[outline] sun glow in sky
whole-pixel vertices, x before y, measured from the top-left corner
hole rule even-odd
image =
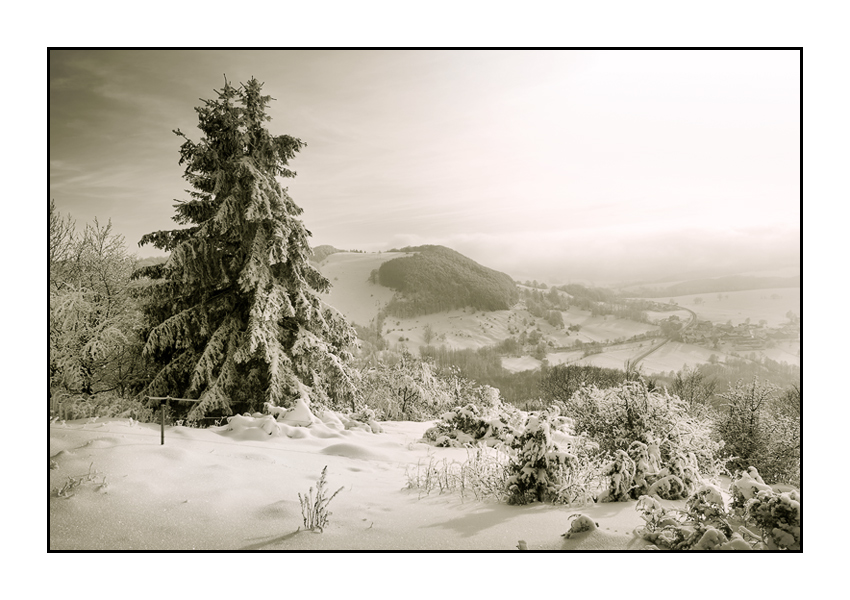
[[[308,144],[291,164],[299,176],[284,181],[317,245],[374,251],[421,243],[443,244],[514,277],[560,282],[585,280],[597,283],[694,275],[713,275],[797,267],[800,259],[800,57],[797,51],[153,51],[61,50],[50,54],[50,197],[80,224],[108,219],[139,256],[158,255],[157,249],[135,245],[146,232],[173,228],[174,199],[187,199],[174,128],[198,140],[196,107],[221,87],[225,76],[237,84],[255,76],[272,97],[270,132],[296,136]]]

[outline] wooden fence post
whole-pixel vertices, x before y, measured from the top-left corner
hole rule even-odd
[[[189,402],[199,402],[199,400],[195,399],[173,398],[169,396],[163,397],[159,397],[145,396],[149,400],[160,400],[161,439],[161,445],[164,445],[165,417],[165,411],[168,400],[175,400]]]

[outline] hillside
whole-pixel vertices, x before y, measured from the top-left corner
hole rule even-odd
[[[310,261],[319,264],[326,258],[331,255],[342,251],[330,245],[320,245],[312,249],[312,256],[310,257]]]
[[[381,285],[391,288],[399,292],[387,306],[387,314],[398,317],[414,317],[466,307],[487,311],[505,310],[511,307],[520,298],[515,284],[510,276],[483,266],[455,251],[441,246],[404,247],[401,251],[414,254],[385,262],[379,267],[377,280]]]
[[[397,253],[354,253],[339,251],[327,255],[318,265],[319,270],[331,281],[331,290],[322,296],[323,300],[338,310],[350,321],[359,325],[367,325],[376,318],[380,310],[390,302],[395,292],[391,289],[369,282],[370,274],[381,266],[385,262],[405,255]]]

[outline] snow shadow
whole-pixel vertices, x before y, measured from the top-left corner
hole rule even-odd
[[[274,538],[239,548],[239,550],[261,550],[273,545],[281,543],[290,539],[302,532],[300,529],[293,532]]]

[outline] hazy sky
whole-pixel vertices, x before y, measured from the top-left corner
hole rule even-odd
[[[156,249],[135,245],[144,233],[173,228],[174,198],[187,198],[174,128],[198,140],[196,107],[221,87],[225,76],[236,84],[255,76],[272,97],[270,132],[300,137],[307,145],[292,164],[299,176],[284,181],[317,245],[374,251],[411,244],[440,243],[520,279],[604,282],[783,268],[798,264],[800,256],[800,55],[794,51],[68,51],[50,54],[50,194],[62,213],[71,213],[78,223],[109,219],[139,256],[157,255]]]

